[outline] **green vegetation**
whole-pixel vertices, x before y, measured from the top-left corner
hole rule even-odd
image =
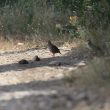
[[[87,38],[91,39],[93,43],[97,45],[103,49],[106,49],[108,53],[110,46],[110,36],[109,38],[110,34],[110,12],[109,14],[110,10],[110,1],[108,0],[97,0],[95,1],[91,0],[87,1],[89,2],[85,2],[86,5],[85,10],[87,11],[84,11],[84,16],[82,16],[83,21],[82,19],[81,23],[82,21],[82,25],[84,25],[86,29],[87,37]]]
[[[65,36],[65,34],[73,37],[77,37],[79,36],[79,32],[77,30],[78,25],[79,27],[78,21],[75,23],[74,24],[70,23],[70,16],[78,16],[76,15],[77,13],[79,14],[82,9],[82,5],[83,1],[73,0],[51,0],[53,1],[47,0],[7,0],[2,0],[0,4],[1,4],[0,7],[0,34],[4,36],[11,35],[18,35],[16,34],[23,35],[30,35],[28,36],[35,34],[33,35],[44,36]],[[60,25],[60,28],[57,29],[57,25]],[[73,26],[73,29],[70,28]],[[75,30],[74,28],[75,26]]]
[[[37,36],[55,37],[56,36],[58,37],[65,36],[73,38],[76,37],[86,37],[86,39],[91,39],[93,43],[94,43],[101,47],[101,48],[105,46],[105,47],[110,48],[109,43],[110,39],[109,34],[110,36],[110,25],[109,27],[110,21],[110,1],[108,0],[1,0],[0,3],[0,33],[2,37],[8,38],[5,36],[9,36],[14,37],[17,35],[26,36],[28,35],[29,37],[34,35]],[[82,32],[86,32],[86,35],[84,36],[84,33],[82,36]]]

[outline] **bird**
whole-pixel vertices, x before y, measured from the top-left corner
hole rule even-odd
[[[40,61],[40,59],[37,55],[34,57],[34,61]]]
[[[51,43],[50,39],[48,42],[48,48],[53,55],[54,57],[56,53],[60,53],[61,55],[61,53],[57,46]]]
[[[29,64],[29,62],[27,60],[23,59],[18,62],[20,64]]]
[[[89,47],[95,51],[100,53],[103,54],[104,54],[103,50],[98,46],[94,45],[91,41],[92,40],[87,40],[88,42]]]

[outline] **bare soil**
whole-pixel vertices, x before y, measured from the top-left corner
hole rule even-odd
[[[110,99],[105,97],[107,96],[103,94],[106,92],[103,88],[97,89],[91,89],[81,88],[71,85],[70,85],[63,80],[64,74],[64,72],[70,72],[70,71],[78,68],[82,64],[83,67],[85,62],[86,62],[87,56],[86,54],[84,55],[77,51],[77,49],[75,50],[71,53],[71,49],[68,49],[61,47],[61,55],[57,54],[56,57],[52,57],[52,56],[48,50],[49,49],[35,49],[19,52],[7,52],[3,53],[3,51],[0,55],[0,95],[1,93],[0,100],[0,110],[110,110]],[[22,65],[18,64],[18,61],[22,59],[25,59],[29,61],[29,64]],[[41,59],[41,61],[34,61],[33,59],[37,54]]]

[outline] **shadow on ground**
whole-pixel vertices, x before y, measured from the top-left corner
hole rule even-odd
[[[81,87],[77,87],[77,85],[68,85],[64,80],[60,79],[53,79],[55,80],[41,81],[32,81],[27,83],[23,83],[10,85],[4,85],[0,86],[0,91],[1,95],[0,100],[0,110],[101,110],[105,110],[104,106],[106,97],[102,96],[106,93],[97,88],[90,90],[86,88]],[[77,51],[77,52],[73,50],[62,56],[52,57],[48,58],[44,58],[39,62],[33,62],[29,61],[32,63],[25,65],[19,65],[18,63],[14,63],[10,64],[0,65],[0,72],[15,71],[22,71],[30,68],[43,67],[47,66],[50,67],[55,67],[54,65],[50,65],[51,60],[52,61],[56,61],[63,62],[61,66],[68,67],[72,67],[82,61],[88,58],[88,52],[86,51],[80,52],[82,51]]]
[[[8,85],[0,86],[0,90],[1,94],[3,90],[3,92],[11,92],[22,91],[37,90],[54,89],[52,88],[56,89],[58,88],[54,88],[58,86],[60,87],[60,88],[65,85],[63,79],[54,79],[56,80],[42,81],[32,81],[28,83],[22,83],[18,84]]]
[[[0,108],[4,110],[77,110],[82,109],[86,110],[95,109],[99,109],[103,110],[104,106],[103,106],[105,99],[105,97],[103,97],[101,92],[97,89],[95,89],[95,92],[88,91],[87,89],[83,88],[76,88],[72,86],[70,87],[66,85],[65,84],[61,79],[58,80],[42,81],[37,81],[26,83],[24,83],[13,85],[0,86],[0,91],[1,95],[0,102]],[[93,98],[92,96],[93,94]]]
[[[78,53],[74,50],[72,51],[71,51],[62,56],[51,57],[47,58],[42,58],[41,61],[36,62],[34,61],[35,62],[29,61],[31,63],[23,65],[18,64],[18,62],[16,63],[8,64],[0,65],[0,73],[2,73],[8,71],[20,71],[31,68],[42,67],[46,66],[51,67],[55,67],[55,65],[50,63],[53,61],[56,61],[61,63],[60,67],[61,66],[66,67],[72,67],[78,63],[79,62],[87,58],[88,56],[88,52],[89,51],[85,52],[87,54],[86,57],[84,53],[83,55],[83,52],[78,52]]]

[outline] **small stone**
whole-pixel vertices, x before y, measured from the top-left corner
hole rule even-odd
[[[84,61],[82,61],[76,66],[82,67],[86,65]]]
[[[61,66],[61,62],[57,61],[53,61],[48,64],[51,66]]]

